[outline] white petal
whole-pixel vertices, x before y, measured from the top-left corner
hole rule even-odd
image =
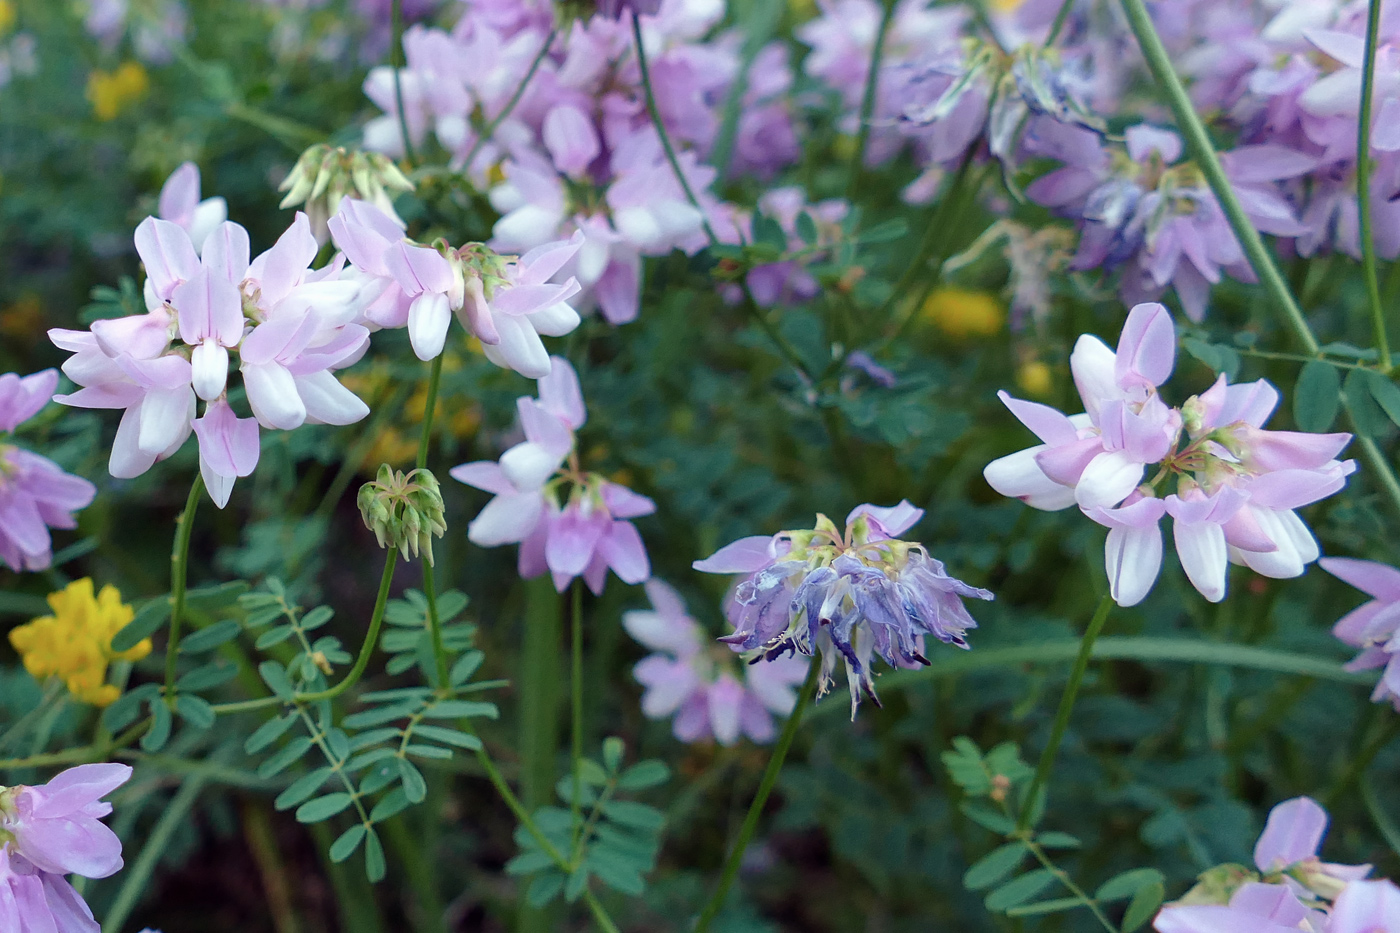
[[[304,423],[307,416],[307,410],[297,390],[296,382],[288,370],[276,361],[259,364],[244,364],[242,368],[249,403],[254,415],[262,426],[270,429],[292,430]]]
[[[499,461],[502,471],[517,490],[538,490],[550,479],[564,459],[542,445],[526,441],[516,445],[503,453]]]
[[[429,292],[420,295],[413,300],[409,310],[408,325],[410,340],[415,353],[421,361],[433,360],[442,353],[451,319],[451,312],[447,297],[444,293]]]
[[[296,389],[306,409],[306,421],[310,423],[336,425],[347,425],[360,421],[371,412],[366,403],[338,381],[328,369],[294,377]]]
[[[206,401],[216,400],[222,394],[226,386],[229,360],[228,350],[210,338],[195,345],[191,355],[192,373],[192,384],[198,396]]]
[[[1163,548],[1159,525],[1154,524],[1141,528],[1114,528],[1108,534],[1105,548],[1106,568],[1109,578],[1112,598],[1121,606],[1129,607],[1137,604],[1147,595],[1159,574]]]
[[[1123,451],[1108,451],[1095,456],[1085,469],[1075,490],[1075,499],[1082,508],[1088,509],[1098,507],[1108,508],[1116,505],[1126,498],[1141,481],[1144,473],[1144,465]]]
[[[543,496],[536,490],[512,495],[499,495],[493,498],[468,526],[468,539],[481,547],[490,547],[523,541],[536,527],[544,508]]]
[[[1035,455],[1045,449],[1047,445],[1038,445],[1000,458],[990,463],[984,469],[984,477],[992,488],[1002,495],[1020,499],[1034,508],[1050,511],[1063,509],[1075,504],[1075,489],[1055,482],[1045,475],[1035,461]]]
[[[1178,520],[1174,522],[1174,541],[1183,569],[1195,588],[1210,602],[1220,602],[1225,596],[1228,562],[1227,546],[1222,526],[1213,522],[1189,523]]]

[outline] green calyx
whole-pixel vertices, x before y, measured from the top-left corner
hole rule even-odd
[[[374,532],[380,547],[392,547],[400,551],[405,561],[423,554],[429,565],[433,565],[432,539],[443,535],[446,530],[444,507],[439,484],[431,472],[425,469],[416,469],[406,474],[385,464],[380,467],[375,480],[361,487],[357,500],[365,525]]]

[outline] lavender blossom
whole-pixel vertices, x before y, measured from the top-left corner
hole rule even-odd
[[[815,528],[740,539],[693,565],[702,572],[744,574],[727,601],[726,614],[736,631],[720,640],[770,660],[784,654],[822,654],[821,695],[831,688],[836,660],[844,661],[854,717],[862,694],[877,703],[871,659],[877,652],[890,666],[911,668],[930,663],[924,655],[926,635],[966,649],[965,631],[977,626],[963,605],[962,598],[993,599],[991,592],[970,586],[946,574],[943,564],[929,556],[922,545],[895,539],[922,518],[923,511],[904,501],[893,507],[859,506],[848,515],[844,537],[827,517],[819,514]]]

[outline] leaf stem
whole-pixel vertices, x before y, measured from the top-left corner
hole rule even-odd
[[[854,201],[863,173],[865,154],[867,149],[871,130],[871,123],[878,91],[879,75],[883,60],[885,42],[897,5],[896,0],[882,0],[882,14],[872,49],[868,72],[864,86],[858,118],[857,137],[849,171],[845,197],[846,201]]]
[[[1098,606],[1080,642],[1079,652],[1059,704],[1049,740],[1041,755],[1034,779],[1027,793],[1018,818],[1017,830],[1024,832],[1029,829],[1035,814],[1040,808],[1038,800],[1043,793],[1068,726],[1072,711],[1094,650],[1094,645],[1106,622],[1113,603],[1111,596],[1106,592],[1101,598]]]
[[[789,715],[782,732],[770,755],[769,761],[735,843],[724,865],[720,880],[714,892],[704,907],[693,929],[695,933],[706,933],[722,908],[728,893],[737,877],[743,856],[755,832],[764,807],[781,771],[784,761],[796,735],[806,707],[811,704],[819,678],[821,665],[820,656],[814,656],[792,711]]]
[[[557,27],[551,30],[514,93],[504,106],[484,127],[468,153],[462,164],[468,171],[480,150],[494,135],[499,126],[515,108],[533,77],[547,55],[557,35]]]
[[[1370,143],[1381,0],[1369,0],[1367,27],[1365,42],[1365,58],[1359,118],[1356,163],[1356,180],[1363,272],[1374,330],[1380,368],[1383,373],[1390,373],[1391,363],[1387,332],[1382,304],[1373,229],[1370,185],[1372,166]]]
[[[1040,845],[1031,838],[1023,838],[1023,842],[1034,857],[1084,906],[1088,908],[1103,927],[1111,933],[1119,933],[1119,929],[1105,915],[1096,900],[1092,898],[1075,882],[1071,876],[1052,861]]]
[[[204,487],[202,474],[196,473],[183,511],[177,521],[177,529],[172,549],[171,564],[171,612],[165,662],[165,683],[164,694],[166,702],[173,707],[175,697],[180,629],[185,603],[189,553],[195,513]]]
[[[377,645],[390,591],[398,560],[398,551],[391,547],[386,549],[386,558],[374,609],[364,641],[354,664],[346,676],[333,686],[323,691],[295,695],[295,702],[309,703],[336,698],[356,684],[365,671]]]

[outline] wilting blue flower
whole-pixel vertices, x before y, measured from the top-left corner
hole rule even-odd
[[[993,599],[991,592],[970,586],[946,574],[943,563],[929,556],[922,545],[895,538],[921,519],[923,511],[904,501],[893,507],[859,506],[848,515],[844,537],[827,517],[819,514],[815,528],[739,539],[693,566],[702,572],[746,574],[729,596],[725,611],[736,632],[720,640],[769,660],[785,653],[822,654],[821,695],[830,688],[837,659],[844,662],[851,694],[853,717],[862,692],[876,702],[871,661],[876,653],[894,667],[913,668],[930,663],[924,655],[926,635],[966,649],[965,631],[977,626],[961,601],[965,598]]]

